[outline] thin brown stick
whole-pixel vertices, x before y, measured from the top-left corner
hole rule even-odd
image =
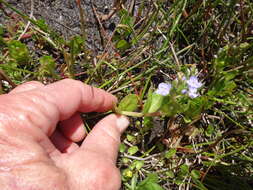
[[[0,79],[7,81],[12,87],[13,88],[15,88],[17,86],[5,73],[1,68],[0,71]]]

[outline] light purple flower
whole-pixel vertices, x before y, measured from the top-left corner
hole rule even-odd
[[[171,84],[169,83],[161,83],[158,85],[158,89],[154,92],[157,94],[159,94],[163,96],[167,96],[169,93],[171,89]]]
[[[201,86],[202,87],[203,84],[200,82],[196,76],[189,76],[191,77],[187,80],[185,76],[183,76],[182,79],[184,81],[186,81],[187,87],[187,88],[182,90],[181,92],[182,94],[186,94],[191,98],[195,98],[199,96],[198,90]]]
[[[186,82],[188,84],[189,88],[196,88],[197,89],[201,87],[202,85],[202,83],[197,80],[199,79],[195,76],[191,76]]]
[[[181,92],[182,94],[186,94],[187,92],[186,88],[185,90],[184,88]]]
[[[198,97],[199,95],[198,91],[197,93],[197,88],[190,87],[188,93],[189,97],[194,98]]]

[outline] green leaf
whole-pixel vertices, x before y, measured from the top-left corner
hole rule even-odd
[[[45,21],[46,20],[40,19],[38,19],[35,24],[41,29],[46,32],[48,32],[49,28]]]
[[[223,77],[218,79],[213,85],[213,86],[209,92],[208,91],[208,95],[213,96],[219,96],[221,97],[226,95],[230,95],[236,87],[236,86],[235,82],[230,79],[234,77],[233,76],[229,74],[230,75],[226,75],[226,73],[222,73],[225,75]]]
[[[129,167],[129,169],[134,170],[135,169],[139,170],[143,167],[144,163],[144,161],[135,160],[133,163],[132,161],[132,163]]]
[[[129,164],[130,160],[131,159],[126,158],[122,158],[122,163],[125,164]]]
[[[29,52],[25,44],[21,43],[20,41],[14,40],[8,43],[9,55],[12,59],[14,59],[15,62],[17,62],[17,64],[26,64],[30,62],[30,57]]]
[[[128,153],[131,155],[134,155],[137,151],[138,153],[138,149],[139,150],[137,146],[133,146],[128,149]]]
[[[3,38],[4,30],[3,26],[0,24],[0,48],[4,46],[5,46],[5,42]]]
[[[143,185],[147,183],[157,183],[158,181],[158,177],[156,173],[151,173],[149,174],[148,174],[147,178],[146,178],[142,181],[141,181],[139,185]]]
[[[182,105],[178,102],[172,99],[169,98],[171,97],[165,97],[163,101],[163,103],[161,107],[161,111],[167,115],[167,116],[171,116],[176,114],[178,113],[182,113]]]
[[[156,93],[153,93],[152,95],[152,99],[151,104],[149,108],[148,113],[153,113],[158,111],[161,107],[163,103],[164,98],[165,97],[161,95]]]
[[[141,130],[142,130],[142,133],[144,133],[148,131],[154,126],[153,119],[152,117],[144,117],[144,118],[143,122],[144,126]]]
[[[121,18],[121,22],[120,24],[128,25],[129,26],[133,26],[134,24],[134,17],[130,15],[130,13],[125,9],[121,9],[119,12],[119,14]]]
[[[125,152],[126,148],[126,145],[122,143],[121,143],[119,148],[119,152],[121,152],[121,153]]]
[[[210,123],[205,131],[206,136],[210,137],[214,132],[214,126],[211,124]]]
[[[192,170],[191,172],[191,176],[196,179],[199,179],[201,176],[200,171],[196,170]]]
[[[208,190],[202,183],[202,182],[197,179],[193,177],[192,179],[194,183],[196,188],[200,190]],[[228,189],[230,189],[229,187]]]
[[[85,43],[84,39],[80,36],[76,36],[72,38],[69,43],[71,55],[74,56],[78,55],[82,51],[84,50],[84,43]]]
[[[158,183],[157,185],[158,181],[158,177],[157,174],[148,174],[148,177],[144,180],[138,184],[137,190],[163,190],[163,189]]]
[[[144,161],[135,161],[136,163],[136,169],[139,170],[144,166]]]
[[[118,109],[122,111],[135,111],[138,107],[138,99],[137,95],[133,94],[130,94],[128,95],[122,99],[120,103],[119,104]]]
[[[150,107],[152,102],[152,98],[153,90],[152,92],[151,87],[148,92],[147,99],[144,105],[142,113],[143,111],[144,114],[148,113]]]
[[[166,174],[169,178],[174,178],[175,176],[174,172],[172,171],[167,171]]]
[[[130,44],[125,40],[119,40],[116,45],[116,48],[119,49],[124,50],[129,48],[130,46]]]
[[[211,105],[208,100],[206,96],[201,96],[196,98],[195,98],[189,101],[188,104],[187,108],[184,113],[188,120],[189,118],[192,119],[193,119],[199,115],[200,115],[200,114],[203,110],[208,108]]]
[[[0,35],[1,37],[4,33],[4,29],[2,24],[0,24]]]
[[[177,150],[175,148],[171,148],[170,150],[165,153],[165,158],[170,159],[171,158],[176,154]]]
[[[46,76],[50,76],[55,78],[59,78],[60,77],[56,74],[55,69],[56,71],[55,67],[56,69],[56,64],[54,60],[51,56],[43,56],[39,59],[40,65],[41,63],[39,70],[39,74],[41,77]]]
[[[189,166],[185,164],[184,164],[180,166],[180,175],[184,175],[184,176],[188,174],[189,172]]]
[[[135,136],[127,134],[127,137],[126,137],[129,142],[133,142],[136,138]]]
[[[146,184],[141,186],[136,189],[138,190],[163,190],[163,188],[159,185],[155,183],[148,183]]]

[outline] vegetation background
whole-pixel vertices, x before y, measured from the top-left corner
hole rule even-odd
[[[46,84],[65,78],[73,78],[103,89],[114,94],[121,99],[130,94],[134,94],[137,99],[135,111],[142,112],[150,91],[156,89],[160,82],[173,82],[179,74],[191,69],[196,69],[198,78],[204,85],[200,92],[201,96],[192,100],[186,105],[179,103],[186,111],[177,112],[172,116],[153,115],[153,117],[131,117],[131,125],[122,138],[118,163],[122,173],[122,189],[133,190],[189,189],[214,190],[248,190],[253,189],[253,108],[253,2],[249,0],[112,0],[83,1],[34,0],[0,0],[0,93],[6,93],[17,85],[26,81],[39,80]],[[93,127],[91,123],[109,113],[95,114],[83,115],[87,122],[86,127],[88,131]]]

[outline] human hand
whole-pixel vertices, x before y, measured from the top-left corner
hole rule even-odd
[[[78,81],[66,79],[61,81],[45,86],[38,82],[29,82],[19,86],[8,94],[0,96],[0,189],[7,190],[78,190],[118,190],[120,187],[120,174],[115,165],[120,139],[120,135],[129,124],[128,120],[123,116],[110,115],[99,121],[86,138],[85,131],[80,117],[78,112],[102,112],[111,109],[113,105],[117,100],[114,96],[99,89],[93,88]],[[85,138],[80,147],[75,143],[80,141]]]

